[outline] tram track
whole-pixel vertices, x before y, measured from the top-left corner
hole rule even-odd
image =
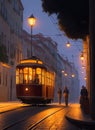
[[[58,109],[52,112],[53,113],[48,114],[45,116],[44,116],[40,119],[33,122],[28,126],[26,127],[28,128],[24,130],[32,130],[36,128],[38,124],[39,125],[40,124],[45,120],[58,112],[66,108],[67,107],[62,107],[60,108],[56,108]],[[20,124],[27,122],[28,118],[26,117],[21,120],[15,121],[10,124],[9,124],[2,129],[3,130],[12,130],[12,128],[14,128],[16,126],[20,126]],[[35,117],[36,116],[34,116],[30,118],[32,119],[33,121]]]
[[[66,107],[62,108],[59,110],[58,110],[47,116],[38,121],[29,127],[27,130],[34,130],[37,126],[38,125],[51,116],[64,109],[66,109],[64,108]]]
[[[29,127],[29,128],[26,129],[29,130],[35,130],[37,127],[39,125],[48,118],[55,115],[56,114],[66,108],[68,108],[64,106],[64,107],[58,110],[47,116],[43,118]],[[69,107],[71,104],[70,102]]]

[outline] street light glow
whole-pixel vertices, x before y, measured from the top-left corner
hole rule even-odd
[[[83,51],[80,56],[80,59],[83,60],[84,60],[84,58]]]
[[[67,73],[65,73],[64,76],[67,76]]]
[[[84,80],[87,80],[87,77],[85,77]]]
[[[76,77],[75,76],[75,74],[72,74],[72,78]]]
[[[63,68],[62,73],[64,73],[64,69]]]
[[[69,47],[71,46],[70,42],[67,42],[66,46]]]
[[[28,18],[28,22],[30,26],[34,26],[36,22],[36,19],[33,15],[33,14],[29,17]]]

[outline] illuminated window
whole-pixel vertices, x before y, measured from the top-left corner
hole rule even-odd
[[[23,81],[24,79],[24,83],[28,83],[28,72],[29,72],[27,67],[23,69],[24,74],[24,78]]]
[[[35,74],[36,74],[36,70],[34,68],[32,72],[33,72],[33,80],[34,82]]]
[[[39,81],[39,83],[42,83],[42,76],[40,75],[38,75]]]
[[[20,73],[19,77],[20,79],[19,78],[21,84],[22,82],[23,84],[23,73]]]
[[[19,78],[20,77],[16,76],[16,84],[19,84]]]
[[[32,78],[33,73],[32,72],[32,68],[29,68],[29,83],[32,83],[33,77]]]
[[[19,75],[19,69],[16,69],[16,75]]]
[[[27,85],[28,81],[28,74],[24,74],[24,83],[26,83]]]
[[[16,84],[19,84],[19,69],[16,69]]]
[[[50,83],[50,74],[51,73],[47,72],[46,82],[46,86],[47,84],[49,87]]]
[[[43,68],[42,71],[42,83],[44,86],[45,82],[45,78],[46,72]]]
[[[27,67],[23,69],[24,71],[24,73],[28,73],[28,68]]]
[[[19,83],[23,83],[23,70],[21,68],[19,71]]]

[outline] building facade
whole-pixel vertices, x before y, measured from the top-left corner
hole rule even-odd
[[[21,60],[22,56],[22,40],[21,36],[22,32],[23,18],[23,7],[20,0],[0,0],[0,49],[3,50],[0,57],[0,61],[9,65],[10,67],[10,80],[8,81],[10,85],[8,87],[10,88],[9,95],[12,94],[10,100],[14,100],[15,98],[15,80],[15,67],[17,63]],[[1,86],[1,93],[4,92],[5,88],[4,90],[2,84]],[[4,102],[6,98],[6,101],[10,99],[8,98],[7,100],[7,96],[5,93]],[[2,101],[3,100],[1,96],[0,101]],[[1,76],[2,78],[3,73],[2,71]]]
[[[0,101],[6,101],[13,100],[17,100],[16,95],[16,91],[15,72],[16,66],[20,61],[22,59],[30,58],[31,56],[31,37],[29,33],[22,29],[23,21],[23,6],[21,2],[21,0],[0,0],[0,48],[2,53],[0,53],[0,90],[1,88],[0,95]],[[58,100],[57,93],[58,87],[61,87],[63,91],[65,85],[67,85],[70,90],[70,93],[72,93],[72,95],[70,98],[71,101],[74,100],[73,95],[74,94],[79,92],[75,89],[79,87],[79,85],[78,74],[74,66],[72,66],[70,62],[62,57],[58,52],[57,49],[57,43],[54,41],[49,37],[44,37],[44,35],[42,34],[37,34],[32,36],[33,49],[32,51],[33,55],[37,56],[39,58],[46,64],[48,68],[55,72],[56,77],[55,78],[55,82],[54,101],[57,102]],[[77,78],[73,78],[69,77],[72,73],[72,69],[75,73],[75,77]],[[62,72],[63,68],[68,75],[66,76],[64,76]],[[75,97],[78,98],[78,95]]]

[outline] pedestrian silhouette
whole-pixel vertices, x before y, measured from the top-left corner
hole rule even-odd
[[[66,106],[68,106],[68,103],[69,91],[66,85],[63,91],[64,101]]]
[[[58,90],[57,94],[58,92],[58,100],[59,104],[61,104],[62,92],[61,88],[59,86]]]
[[[81,96],[86,97],[88,96],[88,92],[85,86],[83,84],[82,87],[80,94]]]
[[[89,105],[88,92],[85,86],[83,84],[80,92],[80,105],[86,113],[89,113]]]

